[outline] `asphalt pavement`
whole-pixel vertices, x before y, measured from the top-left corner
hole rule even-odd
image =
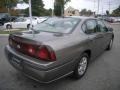
[[[114,28],[115,38],[113,47],[111,51],[106,51],[100,55],[97,59],[90,63],[88,70],[85,75],[84,77],[79,80],[70,79],[72,78],[70,77],[66,77],[55,82],[48,84],[41,84],[37,82],[26,77],[19,72],[17,71],[10,65],[5,57],[4,50],[5,45],[8,43],[7,40],[7,36],[0,36],[0,90],[120,90],[120,24],[113,24],[109,25],[112,26]]]

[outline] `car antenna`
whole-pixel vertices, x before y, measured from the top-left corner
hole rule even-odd
[[[30,22],[30,26],[29,30],[31,30],[32,26],[32,13],[31,4],[31,0],[29,0],[29,12]],[[34,30],[32,30],[33,38],[35,35],[34,34]]]

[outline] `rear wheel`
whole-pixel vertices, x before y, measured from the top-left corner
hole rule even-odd
[[[80,59],[79,60],[78,64],[76,66],[74,71],[73,76],[74,77],[77,79],[81,78],[86,72],[86,71],[88,67],[88,62],[89,58],[88,54],[84,53],[85,54],[82,54]]]
[[[8,24],[6,27],[6,29],[12,29],[12,26]]]
[[[108,46],[107,45],[107,50],[111,50],[113,45],[113,39],[111,39]]]

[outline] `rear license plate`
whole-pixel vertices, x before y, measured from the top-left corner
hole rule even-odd
[[[13,58],[12,56],[11,61],[15,67],[19,68],[17,69],[22,69],[22,60],[18,59],[14,57]]]

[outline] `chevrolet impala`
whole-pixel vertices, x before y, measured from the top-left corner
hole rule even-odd
[[[73,77],[77,79],[81,78],[86,73],[88,66],[89,62],[94,59],[104,51],[106,50],[110,50],[112,47],[114,36],[113,29],[105,25],[104,22],[98,19],[90,17],[52,17],[41,23],[35,26],[28,31],[18,32],[20,33],[14,33],[9,35],[9,45],[6,46],[5,49],[6,56],[10,64],[19,71],[30,78],[39,81],[43,83],[49,83],[56,80],[69,75],[72,74]]]

